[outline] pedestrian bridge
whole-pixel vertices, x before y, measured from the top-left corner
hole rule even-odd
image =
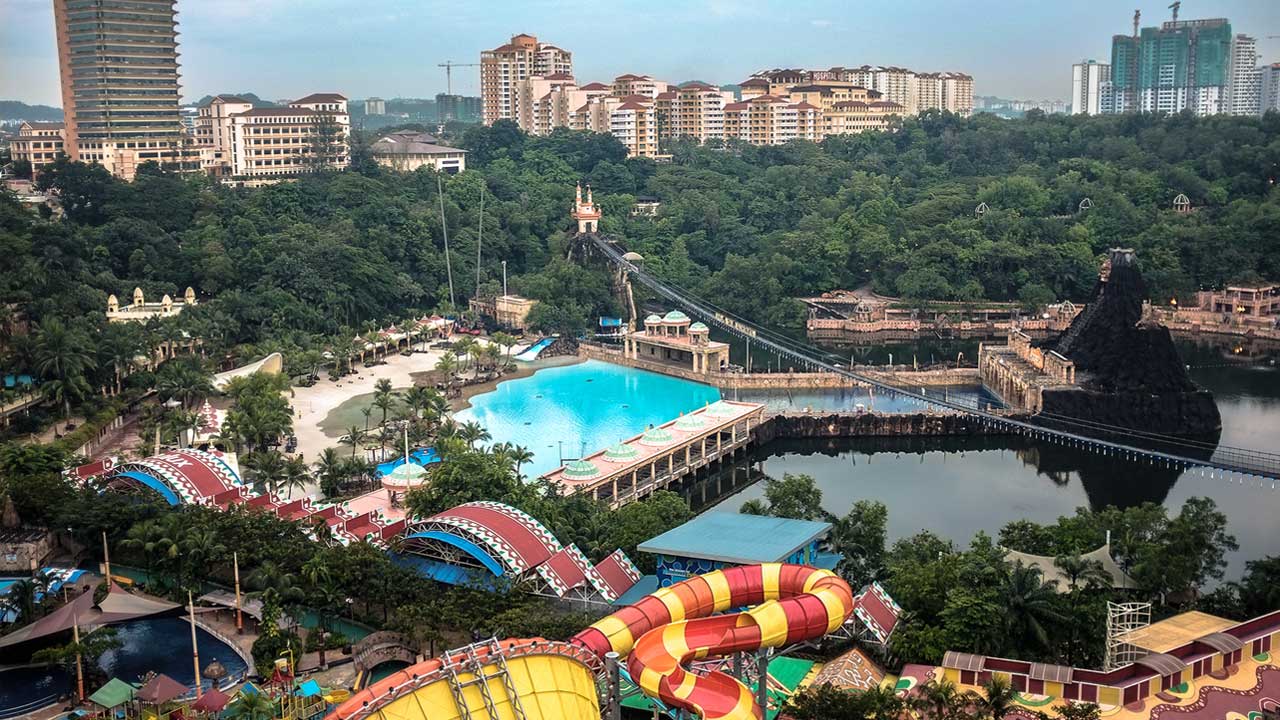
[[[1280,478],[1280,454],[1219,445],[1212,449],[1197,443],[1059,416],[1041,418],[1077,429],[1067,430],[1045,427],[1028,420],[1006,417],[993,410],[965,404],[959,400],[927,396],[911,388],[894,385],[884,379],[856,372],[842,364],[843,359],[739,317],[689,292],[658,279],[624,256],[625,252],[613,241],[597,233],[578,235],[578,240],[599,253],[619,270],[694,316],[719,327],[731,335],[764,347],[796,363],[797,369],[835,373],[894,397],[906,398],[927,407],[970,415],[993,429],[1128,460],[1187,470],[1199,468],[1204,473],[1242,482],[1249,478],[1261,484],[1269,481],[1273,489]]]

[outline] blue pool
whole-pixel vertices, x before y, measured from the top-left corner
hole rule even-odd
[[[123,647],[103,655],[99,664],[107,677],[117,677],[135,684],[147,672],[153,670],[165,673],[182,684],[193,687],[195,674],[192,660],[190,627],[186,620],[178,618],[162,618],[135,622],[117,626],[117,636]],[[0,671],[0,719],[13,714],[13,709],[72,693],[74,679],[64,671],[47,668],[18,668]],[[247,669],[246,663],[233,649],[202,629],[197,629],[201,668],[216,660],[226,667],[231,678],[241,676]],[[92,693],[100,684],[100,680],[86,686],[86,691]]]
[[[520,470],[527,477],[535,477],[558,467],[561,449],[565,457],[577,457],[603,448],[643,431],[649,424],[659,424],[718,399],[721,392],[712,386],[592,360],[578,364],[542,369],[527,377],[500,383],[494,391],[471,398],[471,406],[455,414],[457,422],[475,421],[487,429],[493,443],[508,442],[528,447],[535,459]]]
[[[433,447],[423,449],[419,448],[412,451],[409,455],[412,461],[423,466],[441,461]],[[398,467],[404,463],[403,456],[398,458],[378,464],[377,469],[380,476],[385,476],[390,474]]]

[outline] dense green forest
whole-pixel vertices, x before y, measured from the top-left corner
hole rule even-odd
[[[480,292],[496,292],[506,260],[513,290],[542,301],[533,319],[538,329],[571,332],[590,325],[597,314],[618,313],[605,272],[566,260],[574,182],[590,182],[605,214],[601,227],[644,255],[653,271],[740,314],[798,333],[804,316],[796,296],[865,284],[912,299],[1021,300],[1029,304],[1085,297],[1107,246],[1136,246],[1152,293],[1160,299],[1223,283],[1280,278],[1280,117],[1047,117],[1035,112],[1018,121],[930,113],[904,123],[898,130],[769,147],[673,145],[671,163],[628,158],[611,136],[559,131],[548,137],[530,137],[506,122],[465,132],[469,171],[440,179],[428,169],[405,175],[375,165],[362,138],[354,144],[352,168],[258,189],[229,189],[208,178],[171,175],[146,167],[132,184],[116,181],[99,168],[60,160],[42,175],[41,184],[59,191],[67,217],[47,222],[25,211],[11,198],[0,198],[0,251],[9,261],[0,277],[0,304],[37,333],[55,322],[92,356],[81,362],[87,384],[64,379],[72,401],[113,381],[125,331],[107,329],[102,315],[109,292],[126,300],[135,285],[153,299],[194,287],[201,304],[146,334],[152,345],[185,332],[202,338],[206,355],[231,363],[279,349],[292,361],[321,351],[375,323],[450,305],[449,264],[458,307],[476,292],[476,255],[484,194]],[[5,368],[41,374],[34,342],[5,337]],[[634,197],[645,195],[663,202],[656,218],[630,216]],[[1179,192],[1191,198],[1193,212],[1176,214],[1171,203]],[[445,226],[452,252],[446,264]],[[1093,208],[1077,210],[1087,196]]]

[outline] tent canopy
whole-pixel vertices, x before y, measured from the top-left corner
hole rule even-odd
[[[107,709],[120,706],[134,698],[137,690],[134,686],[118,678],[113,678],[88,697],[88,701]]]
[[[164,704],[182,696],[188,692],[188,688],[165,674],[158,674],[140,688],[136,696],[139,701],[150,704]]]
[[[98,606],[93,605],[94,592],[86,592],[52,613],[34,622],[0,638],[0,648],[13,646],[70,630],[77,624],[83,632],[97,627],[150,617],[181,609],[182,605],[131,595],[112,581],[106,596]]]

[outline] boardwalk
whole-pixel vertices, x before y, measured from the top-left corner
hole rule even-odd
[[[763,422],[764,406],[756,403],[733,402],[721,400],[646,431],[614,446],[570,462],[543,476],[570,493],[588,493],[595,499],[605,501],[615,508],[645,497],[678,481],[701,468],[734,454],[754,441],[754,430]]]

